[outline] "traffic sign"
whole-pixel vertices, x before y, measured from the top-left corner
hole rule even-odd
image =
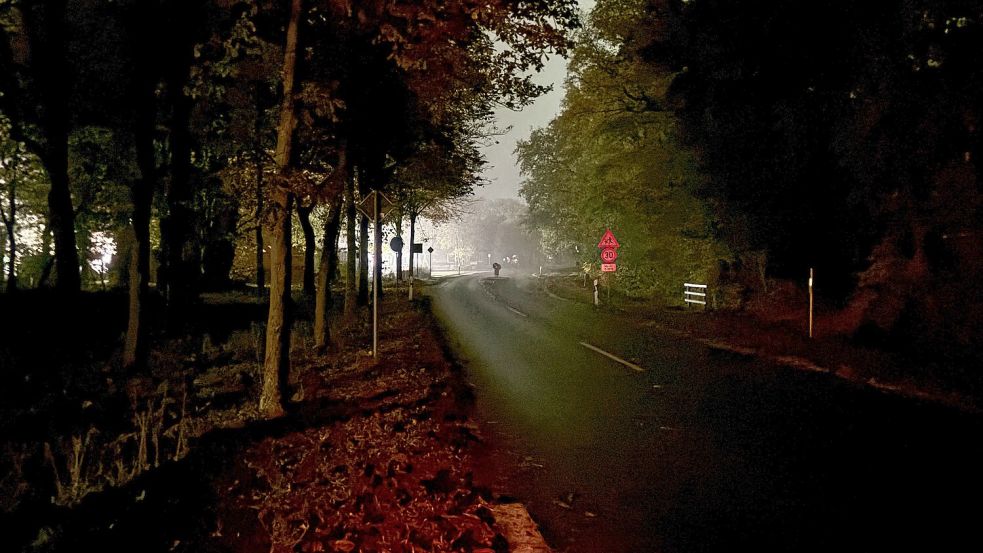
[[[401,237],[397,236],[391,239],[390,244],[391,249],[396,252],[401,251],[404,245]]]
[[[601,259],[604,263],[614,263],[618,256],[616,249],[612,248],[603,248],[600,255]]]
[[[357,205],[358,210],[371,220],[376,222],[375,209],[375,196],[377,193],[380,197],[378,220],[382,220],[396,205],[383,193],[373,190]]]
[[[620,247],[620,245],[613,234],[610,229],[606,229],[606,231],[602,238],[597,247],[603,249],[608,248],[612,248],[616,249]]]
[[[612,263],[605,263],[601,264],[601,271],[604,272],[615,272],[617,267],[616,264]]]

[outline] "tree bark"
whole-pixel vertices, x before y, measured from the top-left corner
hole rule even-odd
[[[287,190],[285,182],[277,182],[273,195],[274,205],[272,236],[270,299],[266,335],[266,352],[262,374],[262,389],[259,402],[259,413],[266,418],[274,418],[284,415],[283,398],[288,395],[289,359],[291,320],[290,306],[291,268],[291,215],[293,204],[293,194]],[[294,99],[295,74],[297,53],[298,27],[302,6],[302,0],[292,0],[286,39],[283,72],[283,99],[279,118],[275,160],[278,177],[285,176],[291,159],[292,141],[296,118]]]
[[[409,272],[411,283],[415,277],[414,269],[415,261],[415,254],[413,251],[415,240],[415,223],[417,215],[415,211],[410,211],[410,239],[409,262]]]
[[[6,266],[2,252],[6,250],[7,233],[5,229],[0,229],[0,275],[4,274],[6,270]]]
[[[362,306],[368,305],[369,297],[368,277],[369,265],[369,220],[364,214],[360,214],[359,217],[359,276],[357,305]]]
[[[7,293],[15,291],[17,286],[15,266],[16,260],[16,236],[15,232],[16,222],[16,178],[12,178],[8,184],[8,208],[3,217],[3,223],[6,229],[7,243],[9,254],[9,264],[7,268],[7,276],[6,289]],[[2,257],[2,249],[0,249],[0,257]]]
[[[4,260],[4,256],[2,252],[6,250],[6,238],[7,234],[4,229],[0,229],[0,275],[4,274],[6,267]]]
[[[51,188],[48,195],[49,221],[54,236],[55,256],[56,289],[62,293],[75,294],[81,290],[81,278],[79,268],[79,260],[75,237],[75,216],[71,198],[67,165],[68,145],[67,127],[63,135],[48,139],[59,143],[49,146],[49,160],[46,164],[51,182]]]
[[[356,228],[356,211],[354,194],[355,188],[354,181],[357,171],[353,171],[346,181],[345,203],[346,207],[346,231],[347,253],[346,282],[344,317],[346,323],[351,323],[354,319],[356,311],[357,293],[356,280],[357,276]]]
[[[43,230],[41,234],[42,238],[41,253],[43,257],[43,262],[42,267],[37,284],[37,288],[44,288],[49,285],[50,277],[52,271],[54,267],[54,258],[51,252],[52,248],[52,234],[50,226],[50,217],[44,224]]]
[[[234,237],[239,217],[239,202],[235,197],[220,193],[209,211],[208,221],[205,226],[205,233],[201,240],[203,246],[200,254],[195,254],[193,266],[200,266],[201,270],[199,279],[200,289],[217,290],[224,290],[229,288],[231,282],[230,276],[235,254]]]
[[[402,271],[403,263],[403,248],[402,248],[396,252],[396,281],[403,281],[403,275]],[[395,226],[396,236],[402,240],[401,231],[402,233],[402,225],[403,213],[401,209],[397,212],[397,220],[394,224]]]
[[[276,225],[271,231],[270,298],[266,334],[266,342],[259,410],[264,417],[275,418],[284,414],[283,405],[284,398],[289,396],[289,370],[290,326],[292,322],[291,303],[292,260],[291,239],[291,215],[293,199],[292,194],[278,187],[273,196],[274,211],[272,215]]]
[[[374,224],[373,234],[374,238],[373,243],[373,258],[374,260],[373,277],[377,298],[381,299],[383,295],[382,280],[382,229],[381,221],[377,219]]]
[[[158,290],[162,292],[167,300],[167,326],[172,332],[188,321],[190,307],[198,293],[200,282],[200,249],[194,245],[196,216],[193,207],[193,195],[191,183],[191,163],[192,147],[189,123],[192,105],[191,100],[183,91],[186,75],[175,75],[168,84],[172,98],[172,115],[170,127],[171,170],[167,193],[168,216],[161,224],[163,255],[161,260],[165,268],[166,282],[163,287],[158,277]]]
[[[66,0],[54,0],[47,2],[26,5],[22,12],[29,40],[35,84],[40,107],[38,123],[44,141],[38,154],[47,171],[51,185],[48,196],[49,224],[54,236],[56,281],[56,289],[63,293],[76,294],[81,290],[80,264],[75,237],[75,216],[69,184],[68,165],[68,141],[71,128],[68,93],[70,87],[66,80],[70,75],[67,60]]]
[[[131,256],[129,276],[129,308],[128,323],[123,354],[123,366],[128,369],[141,368],[145,363],[148,350],[147,328],[150,272],[150,221],[156,169],[154,141],[155,108],[152,89],[143,91],[146,96],[137,116],[135,135],[135,143],[137,163],[142,177],[131,184],[131,197],[133,205],[132,224],[134,244]]]
[[[259,87],[257,83],[256,104],[256,115],[254,132],[255,178],[256,183],[255,188],[256,209],[255,214],[256,228],[255,232],[256,252],[256,281],[258,301],[262,302],[264,297],[265,283],[263,221],[264,210],[263,179],[264,168],[263,159],[264,154],[261,144],[261,134],[262,108],[260,102]]]
[[[322,353],[327,349],[331,342],[330,327],[330,312],[333,302],[331,287],[337,271],[337,244],[340,228],[341,213],[344,197],[341,193],[332,204],[330,215],[325,224],[321,259],[319,269],[315,313],[315,325],[314,332],[316,349]]]
[[[310,218],[313,206],[303,206],[298,200],[296,208],[299,221],[303,232],[305,245],[304,256],[304,268],[302,285],[303,293],[309,297],[314,296],[316,292],[315,273],[316,239],[315,232],[312,224]]]

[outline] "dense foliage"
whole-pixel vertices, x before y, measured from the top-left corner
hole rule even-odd
[[[733,2],[713,0],[605,0],[598,3],[575,51],[564,112],[519,149],[527,176],[524,191],[539,225],[548,234],[594,252],[589,240],[609,225],[639,245],[638,234],[649,233],[652,250],[639,252],[623,247],[625,269],[649,262],[683,279],[688,262],[678,252],[699,252],[695,245],[673,246],[675,239],[706,240],[702,266],[719,260],[721,282],[733,281],[750,291],[768,292],[768,277],[804,283],[810,268],[816,268],[818,293],[842,308],[843,328],[873,331],[872,335],[951,341],[975,348],[983,298],[978,276],[981,268],[980,134],[983,70],[978,54],[983,43],[983,4],[977,1],[857,3]],[[644,281],[656,288],[662,276],[654,274]]]
[[[637,50],[646,30],[637,23],[646,20],[643,3],[631,1],[599,2],[580,34],[573,53],[562,112],[545,128],[537,130],[517,149],[525,178],[521,192],[530,205],[530,223],[542,233],[545,246],[555,254],[573,254],[597,271],[599,267],[597,244],[606,228],[611,228],[622,245],[618,252],[617,286],[630,295],[668,299],[679,296],[683,282],[716,280],[719,262],[729,258],[729,252],[714,236],[710,217],[703,202],[694,195],[705,179],[691,150],[682,145],[677,118],[661,102],[674,75],[648,64]]]
[[[253,247],[258,289],[271,285],[267,360],[264,381],[285,379],[290,336],[291,249],[304,249],[303,286],[313,296],[315,272],[320,272],[317,325],[326,341],[329,291],[338,269],[334,254],[343,220],[349,237],[358,232],[361,280],[366,280],[367,220],[358,221],[354,206],[373,190],[388,190],[404,207],[395,215],[411,219],[472,192],[483,163],[477,147],[490,126],[493,106],[523,107],[544,89],[531,81],[547,54],[564,54],[569,46],[567,33],[578,24],[574,1],[347,2],[342,0],[120,1],[69,0],[40,2],[0,1],[0,111],[5,151],[13,148],[0,167],[5,202],[3,244],[8,249],[9,289],[21,285],[53,285],[69,299],[85,287],[129,286],[129,319],[122,359],[128,368],[145,364],[153,328],[177,335],[194,323],[192,311],[202,291],[228,288],[236,256]],[[163,319],[150,319],[150,303],[164,302]],[[293,238],[294,212],[302,240]],[[37,205],[38,189],[44,190],[46,205]],[[323,262],[315,267],[315,251],[324,251]],[[38,167],[27,180],[24,163]],[[98,260],[88,253],[91,245],[99,245]]]

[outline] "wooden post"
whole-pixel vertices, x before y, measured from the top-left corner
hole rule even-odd
[[[810,268],[809,278],[808,282],[809,294],[809,321],[808,334],[811,339],[813,336],[813,320],[814,301],[813,294],[814,272],[813,268]]]

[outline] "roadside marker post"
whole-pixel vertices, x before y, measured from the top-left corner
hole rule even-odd
[[[594,279],[593,284],[593,288],[594,306],[598,306],[599,304],[598,279]]]
[[[814,272],[813,268],[810,268],[808,281],[809,301],[809,309],[808,332],[809,339],[813,337],[813,328],[814,298],[813,294]]]

